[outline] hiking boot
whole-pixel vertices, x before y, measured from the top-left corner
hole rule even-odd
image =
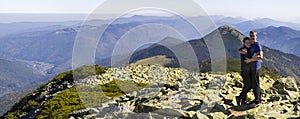
[[[234,97],[236,98],[237,105],[241,105],[241,98],[240,100],[239,96]]]
[[[253,103],[249,105],[250,108],[254,108],[259,106],[261,104],[259,103]]]
[[[246,102],[242,100],[241,103],[241,105],[247,105],[247,103]]]
[[[252,108],[258,107],[260,103],[259,101],[251,101],[248,105]]]

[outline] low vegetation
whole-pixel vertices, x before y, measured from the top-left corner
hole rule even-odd
[[[42,110],[38,117],[39,118],[43,119],[44,118],[67,118],[68,114],[74,111],[82,109],[89,107],[94,107],[102,103],[108,102],[110,98],[120,96],[133,91],[136,91],[146,86],[147,86],[147,84],[139,83],[133,83],[135,82],[124,80],[126,81],[118,80],[113,80],[106,84],[92,87],[86,86],[79,86],[75,88],[75,87],[65,90],[55,96],[44,104],[41,109]]]
[[[82,79],[92,75],[97,75],[101,74],[105,72],[106,68],[101,67],[97,65],[92,65],[94,66],[83,66],[78,68],[74,70],[68,71],[60,74],[53,79],[56,80],[73,80],[73,78]]]
[[[75,88],[71,88],[66,90],[65,90],[60,93],[56,95],[51,99],[46,102],[46,103],[42,105],[41,112],[37,117],[40,119],[49,118],[67,118],[67,114],[73,111],[86,108],[85,107],[81,100]]]
[[[32,99],[33,97],[31,93],[22,98],[20,102],[13,106],[13,107],[9,112],[4,115],[5,118],[20,118],[22,114],[28,113],[32,110],[40,106],[40,113],[36,116],[40,119],[49,118],[67,118],[68,114],[74,111],[82,109],[89,107],[94,107],[102,103],[108,102],[110,98],[120,96],[130,92],[139,90],[149,85],[142,83],[137,83],[132,81],[126,80],[113,80],[104,85],[100,85],[92,87],[86,86],[78,86],[69,88],[55,94],[51,99],[46,101],[44,104],[40,105],[42,103]],[[68,71],[60,74],[52,80],[45,84],[41,85],[38,89],[33,92],[37,93],[51,82],[56,81],[62,80],[73,81],[73,75],[76,75],[81,78],[84,78],[89,76],[95,74],[94,69],[96,69],[96,74],[100,74],[105,72],[105,69],[98,66],[84,66],[72,71]],[[75,74],[71,72],[76,72]]]

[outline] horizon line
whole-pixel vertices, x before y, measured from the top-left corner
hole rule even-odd
[[[11,15],[41,15],[39,16],[48,15],[83,15],[81,16],[71,16],[74,18],[69,18],[65,20],[63,19],[58,19],[54,20],[55,18],[48,20],[48,19],[46,20],[42,18],[39,19],[39,18],[28,20],[21,20],[21,18],[19,18],[20,20],[13,19],[11,22],[5,21],[7,22],[3,22],[1,19],[0,23],[8,23],[25,22],[51,22],[51,21],[55,22],[72,21],[77,21],[84,20],[90,13],[52,13],[23,13],[19,12],[13,13],[1,13],[0,11],[0,14]],[[213,14],[209,14],[211,15],[206,15],[210,17],[213,16],[218,16],[226,18],[228,17],[235,18],[240,18],[245,19],[245,21],[249,20],[266,19],[270,19],[278,21],[294,23],[300,23],[300,22],[295,22],[298,20],[285,20],[273,18],[268,16],[264,17],[259,17],[247,18],[243,16],[235,16],[227,15]],[[122,18],[126,18],[134,16],[147,16],[152,17],[150,16],[157,17],[155,16],[166,17],[171,17],[176,15],[162,14],[154,14],[148,13],[146,14],[131,14]],[[110,19],[109,15],[114,15],[114,13],[108,13],[106,14],[101,14],[103,15],[107,15],[105,19]],[[188,15],[185,17],[200,17],[198,16],[188,16]],[[10,18],[5,18],[8,19]],[[205,16],[204,14],[203,16]],[[2,17],[4,17],[3,15]]]

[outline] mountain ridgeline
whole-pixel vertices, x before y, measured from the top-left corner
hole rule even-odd
[[[155,44],[145,49],[137,51],[131,56],[131,62],[135,62],[142,59],[159,55],[166,55],[168,58],[173,59],[171,63],[165,64],[165,66],[180,67],[178,60],[174,54],[170,49],[179,49],[178,51],[188,54],[188,52],[185,52],[184,48],[186,44],[190,44],[196,54],[200,69],[203,72],[211,71],[210,66],[210,57],[208,49],[206,43],[205,45],[205,40],[212,40],[213,36],[216,35],[221,34],[222,39],[224,44],[227,60],[227,71],[233,71],[237,72],[240,71],[240,57],[237,51],[242,45],[242,39],[246,36],[241,33],[233,28],[229,26],[225,25],[220,27],[203,38],[201,39],[191,40],[187,42],[174,46],[168,48],[158,44]],[[263,46],[264,58],[262,62],[263,67],[266,68],[271,69],[280,73],[285,76],[300,77],[300,71],[299,73],[300,65],[300,57],[290,54],[284,53],[278,50],[271,49],[265,46]],[[186,57],[186,62],[190,61],[189,57]],[[193,69],[194,65],[189,69]],[[258,35],[258,39],[260,38]]]
[[[258,40],[263,44],[268,47],[270,48],[279,50],[283,52],[293,54],[299,56],[300,56],[300,49],[298,48],[300,44],[300,31],[295,30],[288,27],[281,26],[279,27],[270,26],[262,29],[259,29],[257,30],[259,38]]]
[[[40,66],[19,61],[13,60],[0,59],[0,89],[0,107],[1,107],[0,111],[0,115],[4,114],[8,109],[22,97],[29,92],[33,90],[41,84],[45,82],[48,78],[41,70],[37,69]],[[33,65],[37,66],[33,68]],[[16,92],[18,93],[13,93]]]
[[[11,92],[20,90],[20,88],[26,88],[40,85],[42,83],[47,80],[47,78],[43,73],[39,72],[39,70],[32,68],[30,65],[23,62],[16,61],[10,60],[0,59],[0,67],[1,65],[0,72],[0,83],[1,81],[0,88],[1,86],[0,93],[0,97],[6,94]]]

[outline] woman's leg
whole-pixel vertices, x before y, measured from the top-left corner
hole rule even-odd
[[[250,70],[245,70],[247,71],[242,71],[241,76],[242,74],[243,82],[244,85],[242,91],[238,97],[237,98],[237,103],[239,103],[241,101],[242,104],[245,104],[247,93],[252,89],[251,82],[251,77],[250,72],[251,74]]]

